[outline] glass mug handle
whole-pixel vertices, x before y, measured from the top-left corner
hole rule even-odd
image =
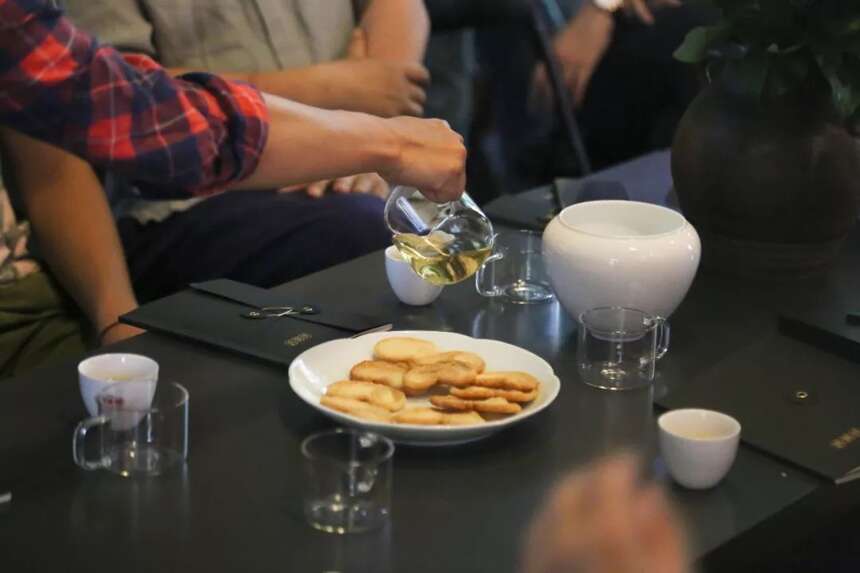
[[[669,348],[671,329],[667,320],[662,317],[656,317],[657,323],[657,345],[655,357],[655,360],[659,360],[665,356]]]
[[[87,460],[84,452],[86,437],[88,433],[93,427],[102,426],[110,420],[105,416],[99,416],[86,419],[79,423],[76,428],[74,433],[72,446],[73,452],[73,460],[77,465],[86,470],[94,470],[106,468],[110,460],[105,456],[96,461]]]
[[[496,262],[502,260],[505,256],[504,251],[499,250],[486,259],[476,273],[475,283],[477,292],[482,296],[491,298],[500,296],[503,294],[496,285],[494,280],[486,281],[486,271]],[[487,282],[490,282],[489,287],[485,286]]]

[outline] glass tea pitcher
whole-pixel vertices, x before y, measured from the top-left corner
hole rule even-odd
[[[390,194],[385,207],[385,220],[393,235],[393,243],[403,257],[417,274],[430,283],[444,285],[457,283],[473,276],[492,252],[495,236],[491,222],[469,196],[464,193],[459,200],[440,204],[428,200],[416,188],[399,186]]]

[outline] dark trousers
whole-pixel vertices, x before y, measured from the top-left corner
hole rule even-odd
[[[191,282],[224,277],[268,288],[382,248],[390,244],[390,235],[383,221],[383,201],[373,196],[350,194],[329,194],[320,199],[311,199],[302,193],[254,192],[229,192],[210,198],[183,212],[177,213],[162,222],[143,224],[129,218],[121,219],[118,224],[136,294],[142,303],[183,289]]]

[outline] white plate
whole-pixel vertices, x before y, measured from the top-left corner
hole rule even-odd
[[[414,445],[453,445],[483,438],[540,412],[555,400],[561,384],[549,364],[540,357],[517,346],[489,339],[477,339],[456,333],[433,331],[397,331],[364,335],[356,339],[340,339],[326,342],[305,351],[292,362],[289,369],[290,386],[300,398],[319,411],[341,423],[380,433],[400,443]],[[320,405],[320,399],[328,385],[347,378],[351,367],[360,361],[371,359],[373,347],[380,339],[400,336],[410,336],[434,342],[441,351],[462,350],[476,353],[485,359],[487,371],[513,370],[527,372],[541,381],[539,396],[518,414],[501,419],[471,426],[427,426],[373,422],[357,418]],[[427,400],[422,398],[409,398],[410,405],[427,405]]]

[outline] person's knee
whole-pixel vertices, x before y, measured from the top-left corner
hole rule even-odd
[[[365,253],[380,249],[390,244],[390,234],[384,222],[384,201],[376,196],[351,193],[347,194],[330,195],[320,201],[325,201],[325,215],[320,222],[324,235],[338,242],[337,248],[342,248],[353,253]]]

